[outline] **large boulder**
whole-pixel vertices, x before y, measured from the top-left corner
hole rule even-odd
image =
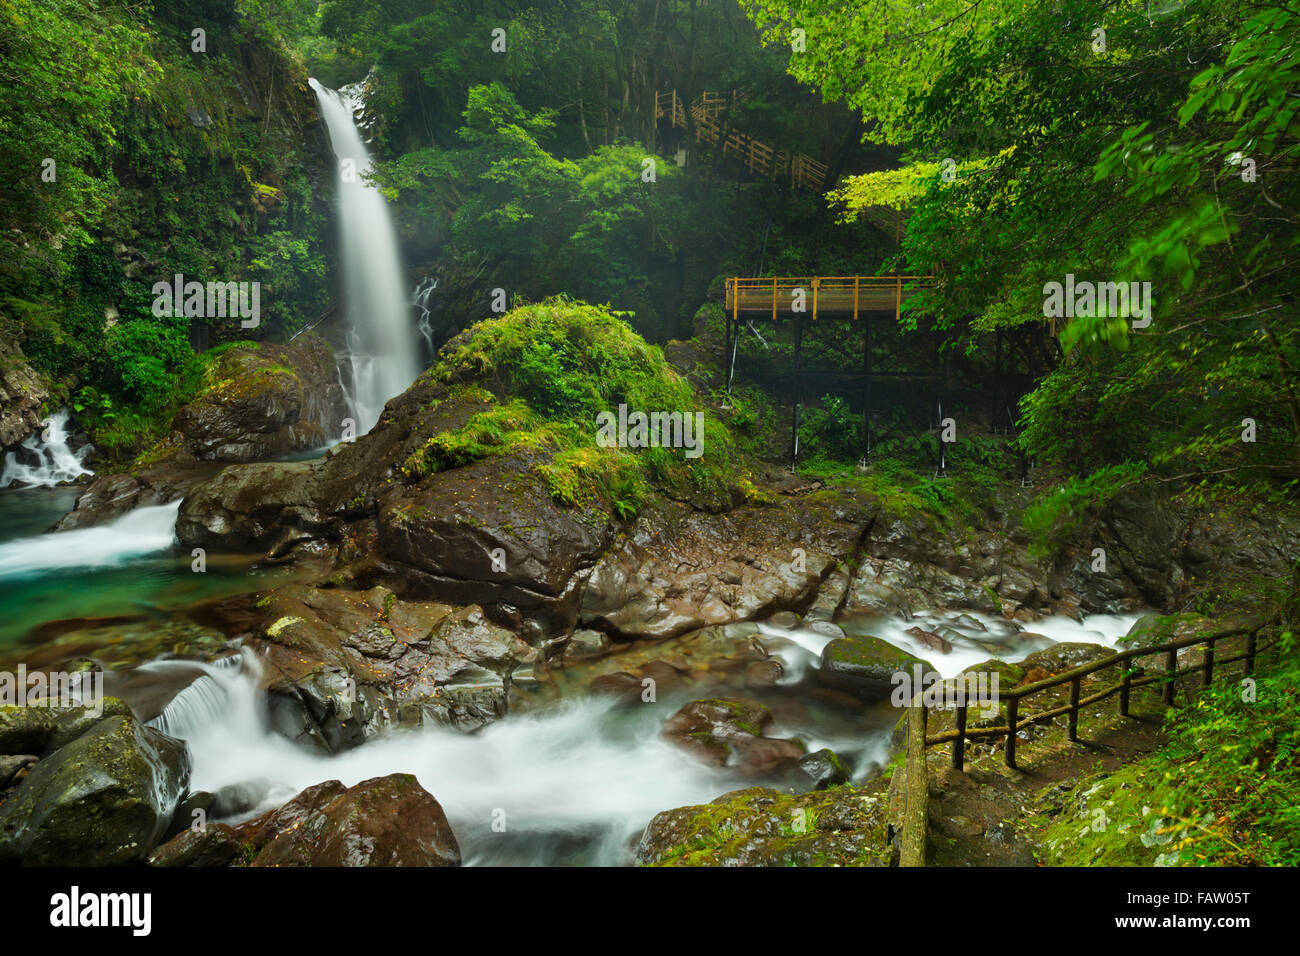
[[[677,808],[660,813],[648,824],[637,849],[637,863],[646,866],[890,866],[892,852],[883,780],[859,790],[845,786],[793,796],[758,786],[725,794],[707,805]]]
[[[414,775],[400,773],[366,780],[344,791],[336,780],[306,791],[280,810],[241,829],[254,832],[252,866],[459,866],[461,858],[458,844],[439,802],[420,786]],[[272,834],[267,824],[284,825]]]
[[[323,339],[309,333],[286,345],[267,343],[227,350],[209,368],[202,392],[174,416],[171,444],[177,454],[199,461],[254,461],[318,448],[340,433],[346,406],[333,353]]]
[[[629,638],[666,638],[707,626],[763,618],[779,610],[811,604],[838,562],[850,559],[879,507],[875,503],[833,493],[805,496],[795,508],[742,507],[723,514],[704,513],[674,502],[645,511],[632,531],[610,548],[595,567],[582,598],[581,621]]]
[[[186,745],[128,716],[109,717],[39,762],[0,807],[0,865],[124,865],[143,861],[165,832],[188,785],[190,768]]]
[[[47,755],[71,742],[93,728],[104,718],[132,715],[129,706],[121,699],[111,696],[103,698],[98,711],[82,706],[0,706],[0,754],[20,754]]]
[[[819,673],[820,678],[829,685],[845,689],[866,697],[877,698],[889,697],[898,683],[897,673],[905,674],[910,682],[915,682],[918,676],[923,682],[929,674],[939,673],[930,663],[878,638],[867,636],[834,639],[823,648]]]
[[[488,620],[481,606],[456,607],[440,603],[402,600],[381,586],[364,591],[291,585],[271,592],[225,599],[197,609],[194,614],[260,653],[274,726],[281,734],[331,753],[358,745],[387,726],[418,726],[433,723],[471,730],[504,715],[512,673],[536,660],[537,652],[512,632]]]

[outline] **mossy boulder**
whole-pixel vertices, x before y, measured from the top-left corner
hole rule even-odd
[[[1055,675],[1083,665],[1104,659],[1115,654],[1113,649],[1099,645],[1079,642],[1063,642],[1033,653],[1024,658],[1019,665],[1026,674],[1037,669]]]
[[[175,455],[200,461],[252,461],[321,447],[341,429],[346,406],[333,353],[323,339],[309,333],[288,345],[264,344],[230,349],[215,359],[208,368],[202,392],[178,412],[172,424],[173,437],[152,453],[146,453],[146,461]]]
[[[637,850],[637,863],[646,866],[889,866],[892,852],[884,781],[878,781],[864,788],[842,787],[796,795],[784,794],[770,788],[756,787],[727,793],[707,805],[677,808],[659,813],[646,828]]]
[[[865,636],[834,639],[823,648],[819,674],[822,680],[831,686],[846,689],[865,697],[876,698],[889,697],[898,684],[897,673],[906,674],[909,681],[924,680],[927,675],[939,673],[929,662],[915,656],[879,638]]]
[[[124,701],[115,697],[104,697],[98,713],[83,706],[0,706],[0,754],[30,754],[40,756],[50,753],[78,738],[107,717],[131,716],[131,711]]]
[[[103,720],[38,763],[0,807],[0,865],[123,865],[142,862],[165,832],[189,783],[190,763],[185,744],[140,723],[130,716],[114,716]]]

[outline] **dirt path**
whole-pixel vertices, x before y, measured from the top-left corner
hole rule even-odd
[[[1039,850],[1038,837],[1060,807],[1059,797],[1089,774],[1112,771],[1140,756],[1159,748],[1166,741],[1159,722],[1164,709],[1156,693],[1134,693],[1130,718],[1119,716],[1114,698],[1080,711],[1079,742],[1068,741],[1065,716],[1022,732],[1018,742],[1016,771],[1006,767],[1001,742],[968,747],[965,773],[953,770],[947,748],[939,748],[929,759],[931,788],[929,865],[935,866],[1034,866],[1048,858]]]

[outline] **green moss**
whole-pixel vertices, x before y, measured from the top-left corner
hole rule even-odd
[[[448,386],[441,403],[471,401],[492,406],[473,415],[463,426],[434,434],[401,464],[402,473],[414,481],[441,471],[466,466],[495,455],[515,454],[545,458],[532,468],[558,503],[581,509],[605,511],[627,521],[637,516],[653,485],[686,500],[706,499],[725,507],[734,497],[766,505],[777,501],[740,471],[740,453],[727,426],[667,362],[658,348],[647,343],[624,321],[604,309],[558,297],[481,323],[426,373],[428,380]],[[688,459],[684,449],[662,447],[638,449],[603,447],[598,441],[597,415],[615,413],[622,404],[631,411],[704,414],[703,454]],[[493,383],[491,391],[475,383],[481,378]]]

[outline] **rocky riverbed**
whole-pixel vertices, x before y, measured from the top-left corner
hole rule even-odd
[[[74,707],[0,708],[0,860],[27,863],[194,865],[454,865],[462,862],[827,863],[891,864],[896,810],[888,773],[898,749],[896,675],[981,670],[1017,683],[1105,653],[1144,609],[1176,610],[1204,579],[1284,572],[1300,541],[1297,521],[1211,513],[1145,492],[1119,498],[1045,564],[1033,557],[1019,518],[1030,492],[1010,484],[985,497],[973,522],[920,513],[852,482],[814,483],[757,458],[731,491],[661,484],[628,516],[600,492],[576,506],[557,497],[553,480],[561,452],[544,441],[512,441],[431,469],[426,463],[512,399],[511,378],[445,360],[390,403],[373,431],[306,461],[262,461],[324,444],[335,407],[328,361],[312,343],[230,356],[201,398],[176,417],[174,433],[127,472],[95,478],[60,525],[68,534],[109,525],[137,509],[179,499],[174,531],[180,554],[238,566],[244,586],[139,615],[48,621],[2,651],[5,665],[104,674],[108,700],[97,719]],[[473,330],[451,343],[443,356],[460,357],[476,345]]]

